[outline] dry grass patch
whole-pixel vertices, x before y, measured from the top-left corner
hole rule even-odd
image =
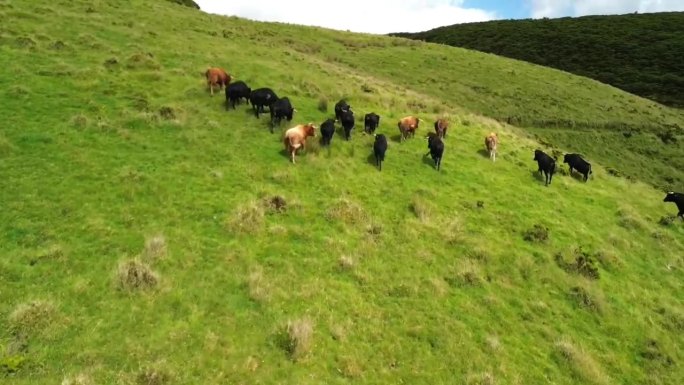
[[[585,384],[592,384],[601,385],[610,383],[609,377],[603,373],[600,366],[588,352],[576,346],[567,340],[560,340],[554,344],[554,355],[558,363],[562,366],[569,368],[575,377],[580,380]]]
[[[171,374],[167,370],[157,365],[154,366],[148,367],[141,369],[138,373],[136,377],[136,384],[141,385],[163,385],[171,383]]]
[[[160,260],[167,255],[167,244],[166,239],[163,234],[158,234],[153,236],[146,239],[145,244],[144,250],[143,254],[146,259],[152,261]]]
[[[257,267],[250,272],[247,281],[247,286],[250,299],[256,302],[264,302],[268,300],[270,290],[266,278],[264,278],[263,270],[261,267]]]
[[[326,218],[330,221],[341,221],[350,224],[357,224],[368,221],[368,216],[362,206],[352,201],[345,198],[341,198],[334,202],[326,212]]]
[[[226,226],[229,231],[240,234],[254,234],[263,228],[264,224],[264,218],[265,214],[263,206],[254,200],[235,209],[233,213],[226,222]]]
[[[492,385],[496,384],[494,375],[489,372],[482,372],[484,373],[471,374],[467,375],[466,379],[465,384],[470,385]]]
[[[24,333],[42,330],[47,327],[56,315],[57,310],[54,304],[50,301],[38,300],[28,302],[19,304],[11,313],[8,320],[10,328],[18,332]]]
[[[142,290],[147,290],[155,288],[159,282],[159,275],[155,272],[146,264],[136,259],[124,261],[119,264],[116,277],[118,286],[120,289],[129,291]]]
[[[569,291],[569,295],[573,302],[580,307],[600,314],[605,310],[605,300],[602,293],[598,290],[591,287],[585,284],[581,284],[571,288]]]
[[[72,377],[66,377],[62,380],[61,385],[93,385],[95,384],[91,377],[89,375],[81,373],[76,375]]]
[[[286,330],[288,339],[287,344],[287,351],[293,361],[298,361],[306,357],[310,352],[313,346],[313,333],[314,323],[307,317],[288,322]]]
[[[429,222],[433,211],[432,205],[426,200],[420,197],[413,197],[410,206],[411,212],[422,222]]]
[[[353,257],[346,255],[341,255],[338,261],[338,268],[343,271],[346,271],[351,270],[354,268],[355,264]]]
[[[338,372],[345,377],[352,379],[358,378],[362,377],[363,373],[363,367],[361,363],[356,359],[352,357],[342,357],[338,363]]]

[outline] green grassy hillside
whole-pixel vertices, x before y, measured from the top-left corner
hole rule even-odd
[[[452,25],[418,33],[399,33],[395,35],[482,51],[552,67],[595,79],[627,91],[671,106],[684,107],[684,64],[678,58],[684,55],[684,12],[590,16],[571,18],[548,19],[506,20]]]
[[[677,208],[662,202],[664,194],[641,182],[614,177],[595,160],[593,177],[587,184],[560,172],[548,189],[537,175],[532,153],[539,145],[524,131],[487,118],[524,113],[539,119],[581,119],[601,125],[615,121],[660,124],[682,121],[674,111],[586,79],[480,53],[400,39],[211,16],[168,2],[0,1],[0,115],[4,117],[0,132],[0,381],[4,384],[343,384],[347,383],[482,384],[678,384],[682,376],[684,313],[682,286],[684,225],[671,219]],[[313,140],[294,166],[288,162],[278,133],[270,135],[265,119],[256,120],[245,106],[226,112],[222,96],[209,97],[202,75],[209,65],[220,65],[255,87],[270,86],[297,106],[296,122],[324,121],[338,98],[346,97],[358,114],[373,110],[382,116],[380,131],[392,138],[382,173],[370,163],[372,139],[356,130],[350,143],[334,137],[331,149],[321,149]],[[435,117],[448,114],[452,122],[440,173],[426,160],[424,136]],[[398,144],[396,120],[413,112],[427,121],[413,140]],[[484,134],[496,131],[501,137],[499,159],[493,164],[482,152]]]

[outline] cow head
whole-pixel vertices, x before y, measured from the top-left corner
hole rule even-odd
[[[426,137],[428,143],[428,147],[430,147],[433,141],[439,138],[439,136],[435,133],[429,132]]]
[[[564,163],[568,163],[569,161],[569,154],[565,154],[563,160],[564,158]]]
[[[674,202],[675,200],[675,193],[673,192],[667,192],[667,194],[663,201],[666,202]]]
[[[544,153],[540,150],[535,150],[535,152],[534,159],[532,159],[536,161],[540,160],[541,156],[542,153]]]
[[[304,130],[306,137],[311,136],[315,137],[316,136],[315,131],[316,128],[314,124],[311,122],[304,126]]]

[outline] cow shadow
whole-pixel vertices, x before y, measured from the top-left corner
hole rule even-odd
[[[397,134],[393,135],[387,135],[391,141],[398,143],[401,143],[401,134]]]
[[[532,171],[531,170],[531,174],[532,178],[542,183],[546,183],[546,180],[543,174],[536,170]]]
[[[570,172],[568,169],[568,175],[572,178],[580,182],[585,182],[583,174],[580,173],[576,171]],[[591,176],[592,175],[588,176],[591,177]]]
[[[436,169],[436,166],[434,161],[430,155],[425,153],[423,153],[422,158],[422,162],[427,165],[431,166],[431,168]]]
[[[479,154],[483,157],[486,158],[490,158],[490,155],[488,150],[484,149],[480,149],[476,152]]]
[[[368,164],[372,165],[373,167],[377,169],[375,154],[371,152],[366,159]],[[384,161],[383,163],[385,163]]]

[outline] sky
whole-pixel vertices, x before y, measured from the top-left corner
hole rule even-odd
[[[498,19],[507,19],[579,16],[601,14],[620,14],[637,12],[641,13],[671,11],[684,11],[684,0],[341,0],[195,0],[202,10],[206,12],[227,15],[232,15],[260,21],[274,21],[317,26],[349,31],[385,34],[391,32],[416,32],[458,23],[484,21]]]

